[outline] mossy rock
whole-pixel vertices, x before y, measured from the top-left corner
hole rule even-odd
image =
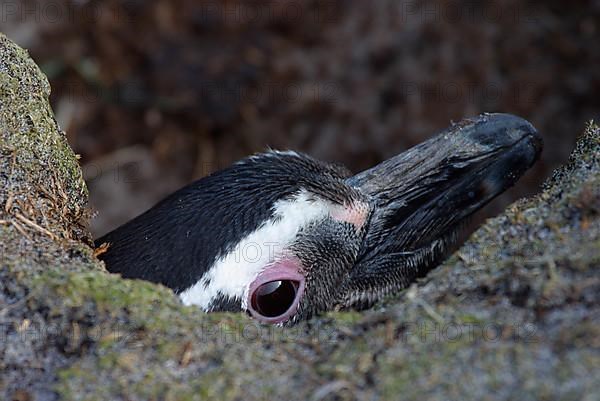
[[[128,280],[107,273],[95,257],[87,229],[87,194],[77,159],[56,122],[48,103],[49,84],[26,52],[0,34],[0,336],[1,391],[3,399],[68,400],[239,400],[466,399],[494,400],[600,399],[600,329],[600,161],[600,129],[591,123],[580,139],[568,165],[556,171],[538,196],[512,204],[502,215],[488,221],[447,262],[407,290],[375,308],[362,313],[331,313],[287,329],[263,326],[241,314],[206,314],[193,307],[184,307],[168,289],[150,283]]]

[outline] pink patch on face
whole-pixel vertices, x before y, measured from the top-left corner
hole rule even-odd
[[[293,259],[285,259],[274,263],[263,270],[249,286],[247,305],[248,305],[248,310],[253,317],[264,323],[276,324],[284,322],[288,320],[296,313],[304,292],[305,284],[305,276],[299,271],[300,262]]]
[[[345,222],[349,223],[355,226],[357,230],[363,227],[369,215],[369,206],[366,202],[356,201],[349,205],[337,206],[332,210],[331,214],[332,218],[338,221]]]

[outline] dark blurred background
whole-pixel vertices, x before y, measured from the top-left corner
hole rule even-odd
[[[304,151],[320,159],[344,163],[353,171],[364,169],[418,143],[457,120],[486,111],[510,112],[528,118],[546,138],[543,159],[516,187],[488,208],[486,215],[494,213],[513,199],[536,192],[543,179],[558,165],[565,162],[577,136],[588,120],[600,116],[600,1],[406,1],[402,0],[238,1],[111,0],[105,1],[1,1],[0,30],[28,50],[48,77],[52,86],[51,100],[57,119],[80,157],[96,214],[92,224],[93,233],[101,234],[145,210],[166,194],[189,182],[267,147]]]

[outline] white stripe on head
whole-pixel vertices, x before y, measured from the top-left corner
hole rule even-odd
[[[273,217],[264,223],[256,230],[241,240],[233,251],[218,259],[198,282],[179,295],[183,303],[187,305],[197,305],[207,311],[213,301],[220,295],[232,298],[242,298],[242,308],[246,309],[247,292],[250,284],[265,267],[278,258],[284,257],[289,245],[293,242],[301,228],[314,221],[320,220],[334,214],[341,207],[325,200],[315,197],[306,191],[302,191],[290,199],[276,201],[273,207]]]

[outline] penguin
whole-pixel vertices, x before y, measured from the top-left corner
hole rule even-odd
[[[207,312],[217,311],[246,312],[264,324],[290,325],[328,310],[362,309],[370,307],[385,297],[398,292],[442,262],[454,245],[466,219],[517,181],[538,160],[542,147],[542,138],[528,121],[510,114],[483,114],[454,124],[430,139],[357,175],[339,165],[326,163],[299,152],[273,150],[248,157],[178,190],[147,211],[97,240],[96,246],[108,247],[100,256],[109,271],[128,279],[141,279],[168,286],[187,305],[195,305]]]

